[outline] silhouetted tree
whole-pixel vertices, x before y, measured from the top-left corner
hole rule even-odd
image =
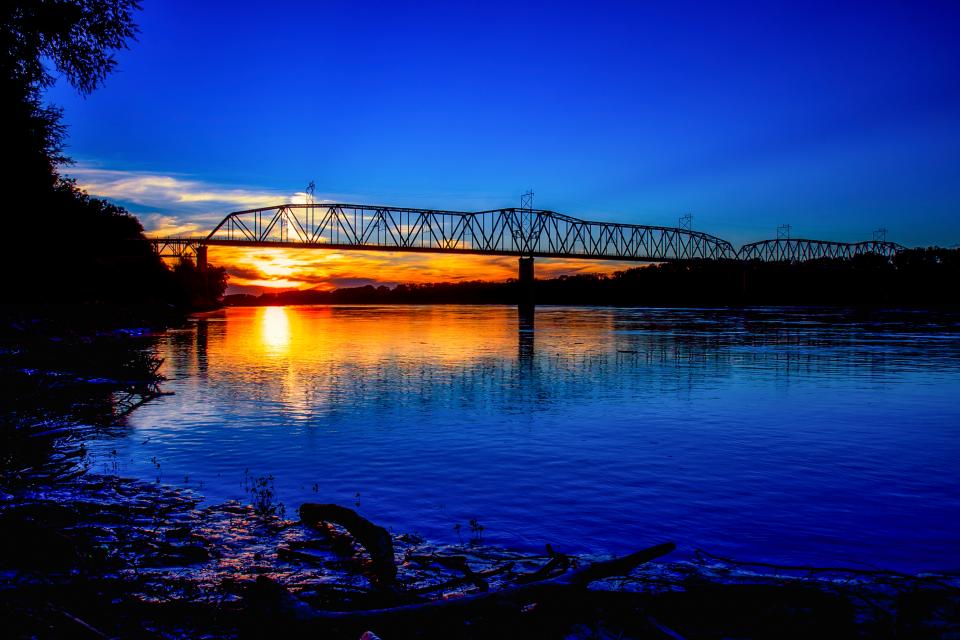
[[[191,260],[181,260],[173,269],[173,274],[176,285],[176,291],[179,298],[176,302],[181,306],[194,309],[206,309],[214,306],[225,291],[227,283],[227,270],[221,267],[209,266],[204,270],[199,270]]]
[[[43,92],[53,84],[55,70],[84,96],[99,87],[116,65],[115,52],[126,48],[138,32],[132,17],[140,5],[134,0],[13,0],[1,4],[0,19],[0,126],[4,130],[3,188],[4,228],[9,241],[1,255],[10,262],[4,272],[12,274],[6,298],[21,301],[120,302],[170,302],[185,306],[196,304],[207,306],[224,292],[225,272],[215,269],[203,273],[182,268],[172,273],[151,250],[139,221],[120,206],[86,195],[72,180],[61,178],[58,168],[69,160],[63,154],[65,132],[59,107],[43,104]]]
[[[62,153],[65,130],[61,122],[61,111],[58,107],[42,104],[42,91],[53,84],[55,78],[46,64],[52,64],[61,75],[82,94],[87,95],[99,86],[116,65],[115,52],[128,46],[137,33],[132,14],[140,7],[134,0],[6,0],[0,10],[0,78],[7,171],[3,175],[9,187],[4,193],[27,202],[35,201],[38,189],[54,187],[58,179],[57,166],[65,161]]]

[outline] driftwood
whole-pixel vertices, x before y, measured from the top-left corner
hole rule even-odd
[[[423,565],[436,564],[459,572],[463,574],[463,579],[457,581],[462,584],[470,583],[480,590],[484,592],[489,590],[489,585],[483,578],[483,572],[474,572],[467,562],[467,557],[460,555],[454,555],[450,556],[440,555],[421,555],[413,554],[408,558]],[[429,587],[425,592],[434,591],[439,586]],[[486,572],[486,575],[494,575],[500,571],[494,569],[494,573]]]
[[[575,602],[591,582],[615,576],[625,576],[638,566],[667,554],[675,549],[674,543],[664,543],[621,557],[589,564],[571,570],[571,558],[549,550],[551,559],[540,569],[519,576],[512,585],[491,592],[479,573],[475,573],[459,557],[448,557],[442,560],[436,556],[411,557],[416,561],[441,563],[464,572],[463,582],[471,582],[482,592],[453,599],[434,600],[390,607],[355,611],[328,611],[314,608],[268,578],[261,576],[247,597],[248,610],[254,614],[298,626],[346,629],[395,628],[432,622],[451,622],[521,613],[544,603]],[[350,509],[336,505],[306,503],[300,509],[301,521],[313,525],[325,522],[341,525],[369,552],[380,580],[394,582],[396,575],[392,541],[387,531],[360,516]],[[411,595],[424,591],[414,590],[406,594]]]
[[[377,585],[388,586],[395,582],[397,573],[392,537],[386,529],[372,523],[349,508],[334,504],[303,503],[299,511],[301,522],[315,527],[324,522],[341,526],[367,551],[371,559],[371,571]]]
[[[547,548],[550,559],[547,563],[540,568],[532,572],[521,575],[514,581],[518,584],[526,584],[541,581],[568,570],[571,565],[569,556],[556,553],[548,543]]]
[[[421,595],[457,587],[466,584],[472,584],[483,592],[489,591],[489,585],[485,579],[508,572],[513,569],[514,563],[510,562],[495,568],[475,572],[465,564],[461,567],[457,567],[438,562],[442,566],[447,566],[463,572],[463,576],[452,578],[444,582],[417,588],[404,590],[406,594],[415,595]]]

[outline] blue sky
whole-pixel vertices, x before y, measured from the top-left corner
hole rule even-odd
[[[286,200],[315,179],[318,197],[362,202],[471,210],[519,204],[520,192],[535,189],[535,205],[593,219],[673,225],[685,211],[693,214],[694,227],[739,243],[773,237],[778,224],[791,223],[794,236],[860,241],[884,225],[891,239],[910,245],[960,244],[960,4],[955,2],[793,3],[437,3],[230,3],[146,0],[139,16],[141,35],[102,89],[85,99],[59,84],[47,96],[65,109],[74,174],[92,191],[115,198],[142,215],[148,228],[201,229],[215,218],[251,203]]]

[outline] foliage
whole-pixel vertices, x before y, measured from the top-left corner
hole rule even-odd
[[[272,475],[264,476],[253,476],[247,468],[244,473],[243,488],[250,497],[253,509],[256,514],[262,516],[276,516],[282,519],[285,515],[285,504],[276,500],[277,496]]]
[[[482,542],[483,532],[485,528],[476,518],[471,518],[468,523],[472,534],[471,540],[471,544],[478,544]]]
[[[204,270],[198,269],[194,262],[187,260],[181,260],[173,269],[172,273],[175,286],[175,291],[178,297],[176,301],[179,306],[198,310],[208,308],[214,305],[223,294],[226,288],[228,276],[225,268],[221,267],[209,266]]]
[[[0,15],[0,116],[4,130],[4,166],[0,168],[4,197],[2,208],[8,236],[15,239],[14,246],[3,253],[7,274],[15,273],[5,298],[19,302],[103,302],[173,304],[185,308],[207,307],[215,303],[225,290],[225,270],[213,268],[207,272],[180,266],[171,271],[151,250],[139,221],[123,208],[103,200],[89,197],[71,180],[61,177],[58,168],[69,160],[63,154],[65,130],[58,107],[42,103],[43,91],[53,84],[56,71],[84,96],[99,87],[116,65],[115,52],[126,48],[138,31],[132,17],[139,6],[135,0],[16,0],[3,4]]]
[[[116,65],[114,51],[126,48],[138,31],[133,21],[133,13],[140,8],[137,0],[14,0],[4,4],[2,30],[5,73],[26,84],[43,88],[52,84],[53,78],[44,64],[44,60],[50,60],[67,80],[83,94],[89,94],[101,84]]]
[[[66,160],[62,155],[65,129],[60,121],[62,112],[56,107],[42,105],[42,91],[54,84],[54,76],[46,64],[52,64],[59,73],[84,96],[101,85],[116,64],[115,51],[126,48],[137,32],[132,15],[140,7],[135,0],[13,0],[4,3],[0,13],[0,84],[3,90],[3,118],[9,153],[14,150],[15,156],[6,174],[11,185],[31,191],[38,186],[52,186],[59,179],[55,167]]]

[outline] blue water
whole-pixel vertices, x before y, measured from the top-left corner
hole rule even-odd
[[[906,312],[861,313],[788,309],[673,310],[540,307],[533,318],[521,317],[515,308],[475,306],[233,308],[200,318],[157,339],[171,395],[136,409],[122,429],[94,443],[95,469],[198,489],[209,502],[245,498],[244,476],[273,476],[277,495],[293,515],[301,501],[341,502],[397,532],[417,532],[440,543],[469,539],[471,518],[483,525],[483,542],[523,549],[542,549],[544,542],[567,552],[619,553],[665,540],[678,542],[680,558],[697,548],[746,560],[911,570],[960,569],[960,315]]]

